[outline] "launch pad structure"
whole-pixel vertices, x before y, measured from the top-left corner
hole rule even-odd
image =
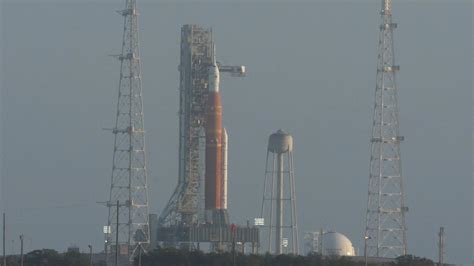
[[[193,249],[194,243],[207,242],[212,244],[216,247],[223,243],[237,242],[257,244],[259,240],[258,228],[248,226],[236,226],[229,223],[227,208],[227,132],[222,126],[217,126],[215,139],[219,141],[213,164],[218,177],[213,184],[215,191],[210,191],[208,173],[204,174],[204,169],[209,167],[208,155],[209,151],[209,141],[206,137],[208,126],[216,126],[212,120],[209,125],[208,120],[216,116],[209,115],[209,110],[214,110],[214,106],[209,106],[211,95],[210,86],[215,85],[211,79],[210,69],[217,69],[217,76],[214,82],[219,83],[219,73],[226,72],[237,78],[245,75],[245,66],[224,66],[215,61],[215,47],[212,35],[212,29],[202,27],[198,25],[184,25],[181,30],[179,100],[179,159],[178,184],[158,220],[157,241],[166,246],[187,246]],[[215,207],[213,219],[209,219],[209,199],[212,194]],[[219,218],[214,217],[219,213]]]

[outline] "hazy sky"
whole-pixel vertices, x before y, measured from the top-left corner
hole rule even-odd
[[[249,76],[243,78],[222,77],[222,83],[225,125],[229,132],[229,207],[233,221],[242,223],[257,216],[261,197],[267,140],[269,135],[280,127],[293,134],[300,232],[323,228],[336,230],[347,235],[358,249],[363,250],[369,164],[369,143],[375,79],[380,0],[291,2],[287,1],[254,3],[229,1],[157,2],[153,1],[139,2],[143,75],[144,106],[148,155],[150,212],[160,213],[177,182],[178,145],[178,74],[180,26],[189,22],[213,27],[219,61],[230,64],[246,64]],[[103,248],[102,226],[107,222],[107,209],[96,203],[108,199],[112,154],[113,136],[101,129],[113,127],[120,64],[108,55],[120,52],[123,18],[114,12],[123,7],[123,1],[65,1],[2,1],[0,26],[1,32],[1,172],[3,180],[2,206],[8,214],[8,252],[19,252],[18,234],[26,234],[26,250],[48,247],[63,250],[73,243],[85,250],[90,242],[96,251]],[[472,57],[472,2],[468,0],[394,1],[394,18],[400,24],[395,34],[396,60],[401,67],[398,77],[401,130],[406,139],[402,145],[402,156],[407,202],[410,210],[407,216],[409,253],[436,259],[439,226],[446,226],[447,260],[453,263],[471,263],[472,241]]]

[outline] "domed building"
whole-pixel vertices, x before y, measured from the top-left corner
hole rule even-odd
[[[323,234],[322,242],[323,254],[330,256],[355,256],[354,248],[350,240],[344,235],[340,233],[332,231],[328,231]]]

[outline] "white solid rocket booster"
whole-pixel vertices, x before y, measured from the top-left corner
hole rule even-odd
[[[222,171],[222,189],[221,198],[222,196],[221,203],[222,209],[227,209],[227,194],[228,174],[228,170],[227,172],[228,164],[228,137],[227,130],[223,127],[222,134],[222,165],[221,169]]]

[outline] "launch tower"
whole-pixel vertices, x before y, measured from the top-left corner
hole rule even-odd
[[[181,30],[181,59],[179,67],[180,74],[179,127],[179,158],[178,183],[168,203],[159,218],[159,222],[160,226],[168,226],[181,224],[188,225],[198,222],[198,218],[199,204],[202,175],[203,171],[201,166],[203,159],[200,145],[200,141],[203,137],[204,124],[206,120],[206,111],[208,95],[208,91],[207,87],[209,74],[209,67],[212,63],[213,46],[212,35],[212,31],[195,25],[184,25]]]
[[[109,199],[107,203],[108,209],[108,224],[104,228],[105,238],[105,251],[107,255],[107,264],[129,265],[134,256],[146,248],[149,243],[148,205],[147,186],[147,175],[143,110],[139,45],[138,20],[138,13],[135,0],[126,0],[125,9],[119,12],[124,18],[124,30],[121,54],[117,56],[120,62],[120,75],[115,127],[111,130],[114,135],[114,146],[110,193]]]
[[[179,158],[178,183],[171,197],[159,218],[159,226],[189,225],[204,222],[204,215],[198,215],[204,212],[204,194],[204,180],[203,176],[205,164],[205,157],[203,141],[205,137],[205,128],[207,121],[208,101],[209,71],[214,62],[214,43],[211,29],[202,27],[198,25],[184,25],[181,30],[181,52],[179,69],[180,73],[179,130]],[[245,77],[245,66],[224,66],[216,62],[220,73],[229,73],[235,77]],[[227,169],[226,159],[228,151],[224,151],[222,168],[224,179],[222,185],[221,202],[227,206],[227,189],[226,185]],[[223,148],[227,147],[227,131],[222,128]]]
[[[398,24],[392,22],[392,0],[382,0],[380,32],[374,107],[371,146],[370,168],[365,238],[367,242],[365,251],[368,256],[375,257],[398,257],[407,253],[405,214],[408,210],[404,201],[404,194],[400,147],[400,142],[404,139],[399,133],[399,111],[397,95],[398,91],[395,78],[400,66],[395,65],[393,32]]]
[[[169,246],[193,247],[194,243],[209,242],[212,247],[223,247],[222,243],[230,243],[235,232],[234,240],[238,242],[255,244],[258,240],[258,228],[231,226],[236,229],[232,231],[228,220],[227,201],[227,147],[228,139],[227,132],[222,125],[222,106],[220,98],[220,74],[229,72],[232,76],[241,77],[245,75],[245,66],[225,66],[217,62],[211,30],[197,25],[184,25],[181,30],[181,58],[179,69],[180,75],[179,140],[179,160],[178,183],[164,210],[159,217],[157,238],[159,242]]]

